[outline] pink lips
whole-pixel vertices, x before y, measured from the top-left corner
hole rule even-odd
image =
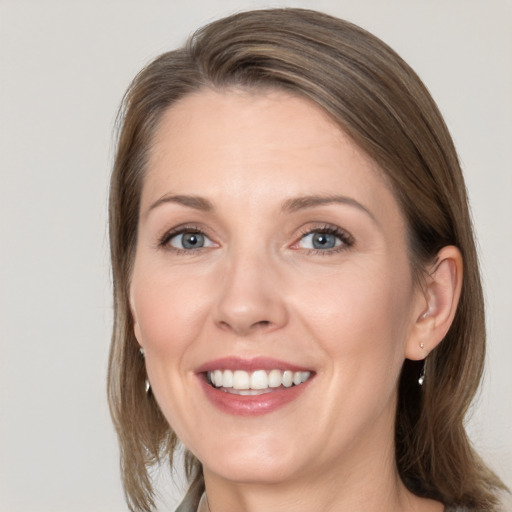
[[[213,371],[218,369],[223,370],[242,370],[250,372],[258,370],[270,370],[275,369],[297,371],[311,371],[308,368],[291,364],[284,361],[271,358],[261,357],[248,358],[230,357],[210,361],[199,367],[196,371],[196,373],[204,373],[209,371]]]
[[[277,388],[269,392],[258,395],[240,395],[226,392],[211,385],[206,378],[206,372],[217,370],[243,370],[249,372],[260,370],[270,370],[275,369],[297,371],[312,371],[305,367],[294,365],[283,361],[270,358],[259,357],[247,359],[235,357],[228,357],[211,361],[199,367],[196,371],[200,384],[207,398],[215,407],[228,414],[243,416],[257,416],[270,413],[290,403],[299,397],[308,387],[313,378],[299,385],[286,388]]]

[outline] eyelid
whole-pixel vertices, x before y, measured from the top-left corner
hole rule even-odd
[[[296,237],[296,241],[292,244],[291,248],[295,250],[302,250],[312,254],[319,254],[326,255],[344,251],[352,247],[355,242],[354,237],[346,230],[333,224],[322,223],[317,225],[309,225],[302,228],[301,229]],[[297,246],[305,237],[315,233],[320,233],[331,234],[337,237],[342,243],[330,249],[303,249]]]
[[[215,247],[215,245],[208,236],[203,233],[199,233],[195,231],[185,231],[181,233],[178,233],[171,237],[167,243],[171,247],[176,250],[189,252],[196,251],[210,247]],[[186,235],[192,235],[195,237],[199,237],[202,239],[203,245],[196,247],[184,247],[185,239]]]
[[[290,247],[292,250],[300,250],[313,254],[320,254],[325,255],[343,251],[352,247],[355,242],[354,237],[346,230],[334,224],[322,223],[315,225],[307,225],[300,229],[298,233],[294,238],[295,240]],[[219,245],[203,226],[193,223],[186,223],[174,227],[165,231],[158,239],[157,244],[158,248],[166,248],[175,252],[180,252],[189,254],[213,247],[218,247]],[[320,233],[331,234],[337,237],[342,243],[332,248],[326,249],[303,249],[297,246],[305,237],[315,233]],[[208,246],[195,249],[183,249],[171,246],[169,243],[172,238],[185,233],[196,233],[205,236],[212,244]]]
[[[199,251],[202,249],[207,249],[210,247],[218,245],[203,227],[193,223],[191,224],[181,224],[165,231],[160,237],[159,235],[157,244],[158,248],[165,248],[177,252],[183,252],[190,253]],[[195,249],[182,249],[170,245],[170,241],[177,236],[186,233],[191,233],[200,234],[207,238],[213,244],[208,246]]]

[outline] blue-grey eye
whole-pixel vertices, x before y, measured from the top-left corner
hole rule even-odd
[[[172,247],[179,249],[191,250],[198,249],[205,247],[211,246],[213,245],[211,241],[204,234],[196,232],[184,232],[176,235],[171,238],[169,242]]]
[[[325,250],[332,249],[341,245],[342,243],[341,239],[336,235],[332,233],[316,232],[311,232],[303,237],[299,242],[299,246],[304,249]]]

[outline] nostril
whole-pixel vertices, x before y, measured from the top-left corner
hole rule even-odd
[[[253,324],[252,328],[263,328],[267,327],[271,325],[271,322],[266,320],[261,320],[263,321],[259,321]]]
[[[217,323],[219,327],[224,330],[232,330],[236,332],[241,335],[248,335],[252,332],[264,331],[268,330],[272,327],[273,323],[268,320],[263,320],[244,325],[243,322],[235,322],[221,321]]]

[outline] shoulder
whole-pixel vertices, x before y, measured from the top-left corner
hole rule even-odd
[[[190,497],[185,497],[185,498],[176,509],[175,512],[196,512],[196,510],[193,506],[192,500],[190,499],[186,499]]]
[[[197,492],[191,492],[189,491],[183,500],[175,511],[176,512],[198,512],[206,510],[207,506],[205,500],[205,493],[198,494]]]
[[[193,481],[190,485],[183,499],[179,505],[174,512],[196,512],[201,509],[199,507],[202,497],[204,493],[204,481],[201,477]]]

